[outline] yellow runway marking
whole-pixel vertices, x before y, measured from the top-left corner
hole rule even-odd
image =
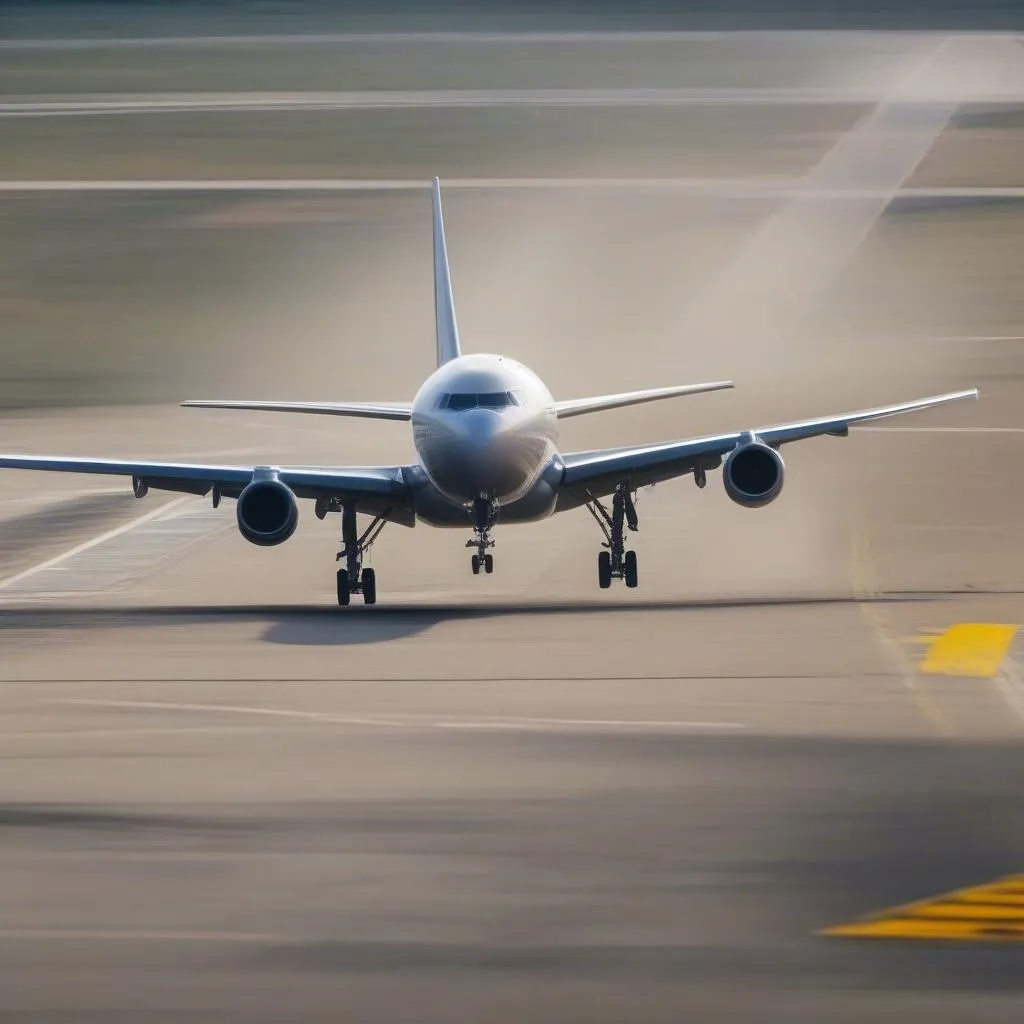
[[[978,623],[960,623],[949,628],[932,642],[920,666],[922,673],[966,677],[992,678],[998,672],[1015,637],[1018,627],[1014,625]]]
[[[929,899],[889,909],[869,918],[825,929],[820,934],[829,937],[919,940],[1024,942],[1024,875],[1013,875],[989,884],[956,891]]]

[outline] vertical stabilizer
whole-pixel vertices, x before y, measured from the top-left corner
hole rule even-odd
[[[460,343],[452,290],[441,206],[440,183],[438,178],[433,179],[433,253],[437,362],[438,367],[461,355]]]

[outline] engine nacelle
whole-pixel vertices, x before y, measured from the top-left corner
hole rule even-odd
[[[731,500],[744,507],[757,508],[768,504],[777,498],[783,487],[785,471],[784,462],[776,450],[755,439],[739,443],[727,456],[723,465],[723,479],[726,492]]]
[[[247,541],[260,546],[272,546],[280,544],[289,539],[295,531],[298,523],[298,505],[294,492],[277,478],[255,479],[243,489],[236,503],[236,517],[239,531]]]

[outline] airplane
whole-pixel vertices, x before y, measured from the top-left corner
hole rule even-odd
[[[432,526],[471,529],[471,572],[493,573],[494,526],[537,521],[585,505],[605,536],[597,564],[599,588],[608,589],[615,579],[634,589],[638,584],[637,551],[626,547],[627,533],[639,529],[635,498],[638,488],[689,475],[704,489],[709,471],[721,468],[724,488],[730,500],[749,508],[763,507],[779,497],[786,477],[780,446],[820,435],[847,436],[851,426],[979,396],[976,388],[866,410],[708,436],[607,449],[562,453],[557,446],[559,420],[583,414],[734,387],[730,381],[664,387],[557,402],[538,376],[522,364],[499,354],[463,354],[457,323],[442,212],[440,181],[435,177],[432,189],[436,366],[411,403],[196,400],[181,403],[194,408],[270,411],[410,422],[418,461],[406,466],[311,467],[219,465],[18,454],[0,454],[0,468],[128,476],[137,499],[156,489],[211,497],[215,508],[225,496],[236,499],[236,520],[241,536],[256,546],[275,546],[288,540],[297,528],[300,498],[314,500],[317,519],[340,513],[342,550],[336,555],[337,602],[346,607],[357,593],[368,606],[377,603],[376,575],[362,561],[387,523],[413,527],[418,520]],[[360,530],[359,514],[370,519]]]

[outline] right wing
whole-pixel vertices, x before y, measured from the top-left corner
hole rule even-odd
[[[120,476],[131,477],[136,495],[142,497],[148,488],[180,492],[203,496],[214,490],[226,497],[237,497],[261,467],[142,461],[14,454],[0,454],[0,468]],[[271,467],[279,479],[302,498],[330,498],[347,499],[357,504],[359,511],[383,515],[390,520],[408,525],[413,524],[412,501],[402,466],[386,467]]]
[[[729,380],[709,383],[673,386],[556,402],[555,409],[558,418],[567,418],[593,412],[647,403],[669,398],[703,393],[733,388],[734,384]]]
[[[824,435],[847,436],[850,427],[859,423],[919,411],[958,400],[978,397],[977,388],[903,403],[839,415],[805,420],[747,431],[642,446],[567,454],[563,456],[564,470],[562,489],[565,496],[559,500],[559,510],[572,508],[612,492],[620,482],[629,482],[632,487],[645,486],[697,471],[717,468],[724,457],[743,440],[758,440],[774,448],[793,441]]]
[[[180,403],[183,407],[301,413],[407,421],[411,420],[411,403],[371,403],[359,402],[337,403],[255,401],[239,400],[191,400]]]

